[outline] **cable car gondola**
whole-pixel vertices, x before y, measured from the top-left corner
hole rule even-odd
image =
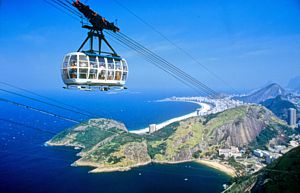
[[[63,60],[62,71],[62,78],[67,87],[72,86],[76,86],[77,88],[84,89],[84,88],[88,89],[92,87],[99,87],[104,90],[107,88],[115,86],[118,87],[124,87],[128,74],[128,67],[125,59],[118,56],[105,55],[91,54],[87,54],[83,52],[75,52],[66,54]]]
[[[77,51],[78,52],[67,53],[64,57],[61,70],[62,79],[67,88],[77,88],[81,90],[91,90],[98,87],[101,90],[108,90],[112,87],[117,87],[125,89],[125,85],[128,74],[128,66],[126,60],[118,55],[104,36],[103,30],[109,30],[115,32],[119,32],[119,28],[102,17],[78,0],[72,4],[88,19],[92,26],[84,25],[82,27],[90,30],[87,37]],[[110,48],[111,52],[105,52],[101,50],[102,41]],[[90,41],[90,50],[86,51],[82,51],[82,49],[88,40]],[[94,39],[98,39],[98,50],[95,50],[93,45]]]

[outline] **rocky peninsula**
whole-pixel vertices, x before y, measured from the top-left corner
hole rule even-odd
[[[86,122],[67,129],[58,134],[45,143],[50,146],[70,146],[80,148],[79,159],[72,164],[75,166],[89,166],[94,168],[90,172],[100,172],[123,171],[153,162],[160,163],[171,163],[186,162],[202,160],[202,164],[213,166],[211,161],[218,155],[218,148],[234,146],[241,148],[253,144],[255,141],[260,140],[260,134],[267,129],[273,129],[278,135],[283,132],[283,128],[286,128],[286,124],[274,115],[272,112],[261,106],[255,105],[245,105],[220,112],[204,116],[197,116],[173,123],[151,134],[140,135],[128,132],[124,124],[110,119],[92,119]],[[222,167],[214,167],[223,171],[225,166],[232,170],[227,174],[234,175],[232,171],[239,173],[235,168],[222,163]],[[270,139],[264,139],[267,144]]]

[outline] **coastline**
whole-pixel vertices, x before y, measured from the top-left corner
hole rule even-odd
[[[99,164],[91,162],[82,161],[79,159],[72,164],[72,166],[78,167],[82,166],[95,168],[88,172],[91,173],[96,173],[117,172],[121,172],[128,171],[134,168],[147,165],[153,163],[165,165],[164,164],[168,165],[169,163],[170,165],[182,163],[195,162],[202,165],[215,169],[226,174],[231,177],[236,177],[236,170],[228,165],[225,164],[218,161],[215,161],[203,159],[190,160],[174,161],[157,161],[151,160],[147,162],[142,163],[138,163],[138,164],[126,167],[108,167],[106,168]]]
[[[205,166],[213,168],[221,172],[226,174],[231,177],[236,177],[236,170],[228,165],[223,163],[219,161],[208,160],[204,159],[194,159],[178,161],[160,161],[150,160],[146,162],[141,163],[137,163],[133,165],[129,166],[121,166],[111,167],[108,165],[104,165],[88,161],[83,161],[81,156],[81,158],[74,162],[71,166],[84,166],[93,168],[89,173],[116,172],[127,171],[137,167],[147,165],[151,163],[164,164],[174,164],[191,162],[195,162]],[[200,106],[200,108],[198,108],[194,111],[190,113],[170,119],[156,125],[156,131],[157,131],[175,122],[181,121],[189,118],[198,116],[206,113],[210,111],[213,107],[208,103],[204,102],[188,101],[190,100],[182,101],[170,100],[170,102],[187,102],[196,104]],[[51,146],[64,146],[77,147],[77,145],[69,145],[67,141],[60,143],[52,143],[50,139],[44,144]],[[144,134],[148,133],[149,129],[147,126],[147,128],[128,131],[131,133],[140,134]],[[163,100],[158,102],[164,102]],[[81,146],[77,148],[82,148]]]
[[[182,163],[195,162],[202,165],[215,169],[226,174],[231,177],[236,177],[236,170],[228,165],[225,164],[218,161],[215,161],[203,159],[190,160],[174,161],[153,161],[153,160],[146,162],[126,167],[108,167],[106,168],[99,164],[91,162],[82,161],[79,159],[72,164],[72,166],[78,167],[82,166],[95,168],[88,172],[91,173],[121,172],[128,171],[134,168],[147,165],[153,163],[165,165],[163,164],[170,164],[170,165]]]
[[[75,167],[82,166],[95,168],[91,170],[90,169],[89,173],[98,173],[115,172],[122,172],[132,170],[130,169],[134,168],[150,164],[152,161],[151,160],[147,162],[141,163],[139,163],[135,165],[123,167],[120,166],[116,167],[103,167],[103,165],[91,162],[85,161],[81,161],[80,159],[76,161],[71,165]]]
[[[203,165],[213,168],[219,171],[223,172],[232,177],[236,177],[236,170],[230,166],[220,162],[216,161],[200,159],[199,159],[194,162],[196,162]]]
[[[154,131],[157,131],[175,122],[182,121],[182,120],[197,116],[197,110],[192,112],[178,117],[172,118],[163,122],[156,124],[156,130]],[[200,114],[204,113],[210,110],[211,108],[211,106],[209,104],[201,102],[189,101],[172,101],[174,102],[187,102],[196,104],[200,106]],[[140,134],[144,134],[148,133],[149,129],[147,126],[146,128],[135,130],[128,131],[131,133]],[[173,100],[169,100],[171,101]],[[164,102],[163,100],[162,102]]]
[[[231,177],[236,177],[236,170],[230,166],[219,161],[216,161],[204,159],[193,159],[189,160],[173,161],[161,161],[149,160],[148,162],[140,163],[126,167],[120,167],[122,166],[114,167],[103,167],[103,165],[97,163],[86,161],[82,161],[82,159],[80,158],[70,165],[77,167],[84,166],[94,168],[88,173],[100,173],[105,172],[103,173],[110,172],[121,172],[128,171],[134,168],[147,165],[153,163],[165,165],[163,164],[177,164],[182,163],[195,162],[202,165],[213,168],[217,170],[226,174]],[[46,144],[50,146],[61,146],[64,144],[59,144],[51,143],[48,142],[44,144]],[[69,147],[78,147],[76,146],[70,146],[69,144]]]

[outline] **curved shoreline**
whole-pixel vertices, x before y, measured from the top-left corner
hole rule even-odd
[[[232,177],[236,177],[236,170],[228,165],[221,163],[221,162],[209,160],[200,159],[198,160],[194,161],[202,165],[204,165],[210,167],[227,174],[228,175]]]
[[[193,117],[198,116],[198,113],[203,114],[211,109],[211,107],[209,104],[201,102],[189,101],[173,101],[175,102],[187,102],[196,104],[200,106],[200,111],[198,112],[197,113],[198,109],[197,110],[192,112],[178,117],[172,118],[163,122],[156,124],[156,130],[154,131],[157,131],[175,122],[181,121],[185,119]],[[135,130],[128,131],[131,133],[140,134],[145,134],[149,132],[149,127],[146,127],[146,128]],[[170,100],[171,101],[172,103],[172,100]]]
[[[93,168],[89,173],[117,172],[121,172],[128,171],[134,168],[140,167],[141,166],[145,166],[149,164],[154,163],[164,165],[164,164],[171,165],[175,164],[184,163],[194,162],[199,164],[205,166],[218,170],[218,171],[226,174],[231,177],[236,177],[236,170],[228,165],[217,161],[208,160],[204,159],[187,160],[177,161],[154,161],[152,160],[147,162],[141,163],[136,164],[136,165],[125,167],[112,167],[104,168],[100,165],[95,163],[82,161],[79,159],[72,164],[72,166],[78,167],[79,166],[91,167]]]

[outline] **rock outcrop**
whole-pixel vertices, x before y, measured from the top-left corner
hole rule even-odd
[[[212,137],[211,143],[223,143],[227,146],[236,146],[241,147],[247,145],[256,138],[263,129],[269,124],[272,113],[266,109],[262,108],[251,107],[246,110],[245,116],[240,117],[232,120],[232,121],[217,128],[215,128],[212,134],[213,138]]]

